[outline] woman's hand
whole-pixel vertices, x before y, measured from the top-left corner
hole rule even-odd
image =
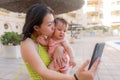
[[[89,61],[87,61],[80,67],[76,73],[76,75],[78,79],[79,80],[94,80],[94,77],[96,73],[98,66],[98,65],[100,61],[101,60],[97,59],[92,66],[90,70],[86,71],[85,69],[89,63]]]

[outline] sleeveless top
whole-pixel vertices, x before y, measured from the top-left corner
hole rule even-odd
[[[42,60],[47,68],[48,66],[51,61],[47,51],[48,51],[48,47],[40,45],[39,43],[38,46],[38,52],[39,56]],[[30,76],[30,79],[33,80],[43,80],[41,76],[40,78],[40,75],[34,70],[33,69],[29,64],[25,62],[25,64],[27,68],[28,72]]]

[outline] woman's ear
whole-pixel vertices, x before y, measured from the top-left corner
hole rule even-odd
[[[39,31],[40,27],[35,25],[34,27],[33,27],[35,31]]]

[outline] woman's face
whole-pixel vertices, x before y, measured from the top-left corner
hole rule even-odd
[[[47,36],[52,36],[52,35],[54,31],[54,19],[53,14],[48,14],[44,17],[43,22],[44,23],[42,23],[40,28],[39,29],[40,33]]]

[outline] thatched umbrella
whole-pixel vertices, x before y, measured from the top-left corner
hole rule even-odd
[[[39,3],[45,4],[49,6],[54,10],[56,14],[59,14],[68,12],[79,9],[83,6],[84,2],[84,0],[0,0],[0,7],[3,8],[16,12],[24,12],[25,13],[30,6],[34,4]]]

